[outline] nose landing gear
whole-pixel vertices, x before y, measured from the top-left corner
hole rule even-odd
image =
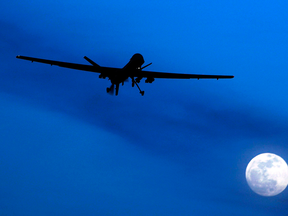
[[[138,84],[135,80],[134,77],[131,77],[132,81],[132,87],[134,87],[134,83],[136,85],[139,90],[141,95],[144,96],[144,91],[141,90]]]

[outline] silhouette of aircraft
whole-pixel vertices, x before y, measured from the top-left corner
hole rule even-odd
[[[131,78],[132,82],[132,88],[136,85],[139,90],[141,95],[144,96],[144,91],[141,90],[138,84],[142,78],[146,78],[145,83],[151,83],[157,78],[182,79],[218,79],[232,78],[235,76],[227,75],[209,75],[191,74],[171,73],[161,72],[143,71],[143,69],[151,65],[153,63],[150,63],[142,67],[144,63],[144,59],[142,55],[136,52],[132,57],[128,63],[122,68],[104,67],[100,66],[90,59],[84,55],[84,59],[88,61],[91,65],[78,64],[58,61],[49,60],[37,58],[22,56],[19,55],[15,57],[17,58],[33,62],[46,63],[44,64],[56,65],[61,67],[79,70],[91,72],[100,73],[99,77],[104,79],[107,77],[111,82],[111,86],[106,89],[107,93],[114,94],[114,90],[116,85],[116,91],[115,95],[118,95],[119,89],[120,84],[124,85],[124,82],[130,78]]]

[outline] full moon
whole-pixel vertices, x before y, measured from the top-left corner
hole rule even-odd
[[[251,189],[256,193],[263,196],[274,196],[282,192],[286,187],[288,183],[288,167],[285,161],[280,157],[274,154],[270,153],[264,153],[258,155],[251,160],[248,165],[246,169],[246,179]]]

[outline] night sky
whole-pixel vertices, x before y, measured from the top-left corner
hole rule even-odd
[[[288,190],[274,197],[263,197],[256,194],[249,188],[245,178],[245,169],[250,160],[258,154],[268,152],[276,154],[288,161],[287,137],[288,123],[288,99],[287,95],[288,69],[288,2],[279,0],[247,1],[214,1],[210,0],[156,1],[123,1],[59,0],[55,1],[29,0],[0,1],[0,103],[1,140],[0,151],[0,215],[34,216],[47,215],[199,215],[268,216],[288,215]],[[141,53],[146,63],[154,62],[146,69],[151,71],[225,75],[235,75],[233,80],[180,80],[158,79],[152,84],[140,83],[141,88],[146,91],[143,98],[130,82],[121,87],[117,97],[106,94],[106,87],[110,86],[109,80],[98,79],[98,74],[68,69],[15,59],[16,55],[20,55],[85,64],[90,64],[82,57],[87,56],[101,66],[122,68],[135,53]]]

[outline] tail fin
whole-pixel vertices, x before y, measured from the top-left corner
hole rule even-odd
[[[102,67],[100,66],[86,56],[84,56],[85,61],[86,60],[91,64],[96,67]]]

